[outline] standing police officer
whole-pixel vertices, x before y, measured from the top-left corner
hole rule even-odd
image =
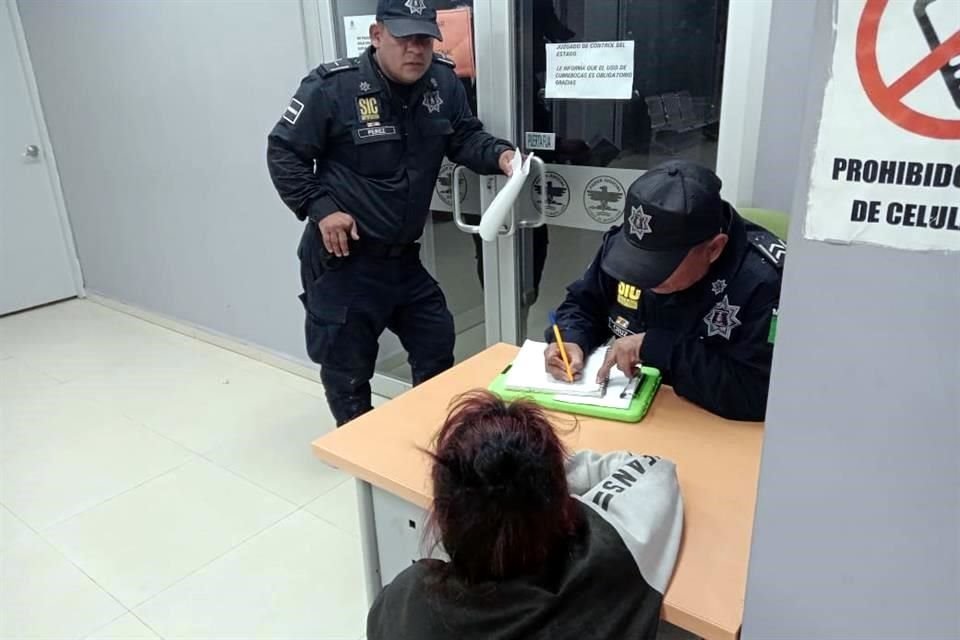
[[[484,132],[480,121],[471,112],[463,86],[454,73],[452,61],[433,53],[434,39],[441,39],[434,10],[423,0],[379,0],[376,23],[370,29],[372,47],[359,57],[323,64],[307,76],[268,139],[267,157],[271,178],[285,204],[302,220],[309,219],[298,249],[306,314],[305,333],[309,357],[320,365],[328,403],[339,426],[371,409],[370,380],[374,372],[380,335],[386,328],[397,334],[408,353],[415,385],[453,366],[454,326],[444,295],[420,262],[417,240],[422,233],[443,155],[481,174],[510,173],[513,146]]]
[[[686,161],[670,161],[650,170],[633,183],[628,192],[626,223],[606,233],[601,249],[583,277],[568,287],[568,294],[557,315],[574,371],[582,370],[584,356],[612,337],[616,338],[598,377],[605,378],[614,365],[630,376],[639,362],[658,368],[678,394],[719,415],[732,419],[762,420],[765,416],[785,244],[769,231],[745,220],[720,196],[721,180],[710,170]],[[560,380],[566,375],[557,344],[550,344],[545,353],[547,370]],[[553,343],[551,328],[546,333],[547,341]]]

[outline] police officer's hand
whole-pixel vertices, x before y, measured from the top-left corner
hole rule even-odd
[[[508,177],[512,177],[513,169],[512,164],[515,153],[515,150],[506,150],[499,156],[499,167],[503,174]]]
[[[360,239],[356,222],[351,215],[341,212],[335,212],[323,218],[318,224],[325,247],[331,253],[338,257],[344,257],[349,255],[349,237],[356,241]]]
[[[640,352],[645,334],[638,334],[617,339],[609,349],[604,363],[598,373],[597,381],[601,382],[608,379],[614,364],[629,378],[633,376],[636,367],[641,363]]]
[[[557,343],[550,343],[544,351],[546,371],[559,380],[568,381],[567,371]],[[564,345],[571,367],[575,380],[580,379],[584,363],[584,359],[583,352],[579,346],[565,341]]]

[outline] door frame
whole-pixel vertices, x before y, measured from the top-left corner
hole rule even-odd
[[[514,23],[514,0],[474,0],[475,53],[477,72],[477,100],[478,116],[489,133],[507,140],[514,140],[516,127],[516,53]],[[495,286],[484,285],[485,326],[487,347],[500,341],[516,343],[520,327],[520,310],[519,299],[520,283],[519,260],[521,250],[517,234],[506,236],[499,236],[496,241],[483,243],[484,282]],[[481,177],[481,211],[485,211],[506,181],[502,176]],[[515,217],[517,211],[515,206],[510,214]]]
[[[767,57],[773,0],[730,0],[727,27],[717,164],[717,173],[723,182],[722,196],[734,206],[750,206],[754,205],[755,179],[767,65]]]
[[[56,162],[54,150],[47,127],[39,91],[22,22],[15,0],[3,0],[4,6],[2,10],[7,12],[13,31],[21,69],[25,79],[29,96],[31,110],[36,124],[43,155],[42,159],[46,172],[49,186],[53,196],[61,238],[66,250],[68,263],[76,297],[81,298],[86,297],[81,267],[62,189],[59,170]]]

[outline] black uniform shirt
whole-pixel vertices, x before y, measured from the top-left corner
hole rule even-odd
[[[463,86],[455,74],[452,61],[437,54],[425,75],[407,91],[397,91],[379,70],[372,47],[362,56],[321,65],[303,80],[294,98],[269,136],[267,154],[270,175],[283,201],[301,220],[309,218],[315,222],[338,210],[350,214],[356,219],[361,237],[389,244],[413,243],[422,233],[437,176],[444,156],[481,174],[499,173],[498,157],[513,146],[484,132],[480,121],[471,112]]]
[[[645,333],[640,355],[643,363],[659,369],[678,394],[723,417],[745,420],[763,420],[766,407],[777,310],[779,302],[782,264],[786,249],[784,243],[766,229],[746,221],[730,207],[729,243],[705,278],[688,290],[662,295],[614,280],[600,269],[601,259],[618,227],[607,232],[601,250],[582,278],[568,287],[568,295],[556,314],[565,340],[575,343],[587,354],[611,338]],[[547,342],[553,342],[552,328],[545,332]]]

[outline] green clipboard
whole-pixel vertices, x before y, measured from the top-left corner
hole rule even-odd
[[[505,400],[528,399],[547,409],[568,413],[595,417],[609,420],[634,423],[641,421],[648,411],[656,394],[660,387],[662,378],[661,373],[657,368],[642,366],[643,378],[628,409],[619,409],[557,401],[551,393],[539,393],[506,389],[505,382],[510,365],[489,384],[488,389]]]

